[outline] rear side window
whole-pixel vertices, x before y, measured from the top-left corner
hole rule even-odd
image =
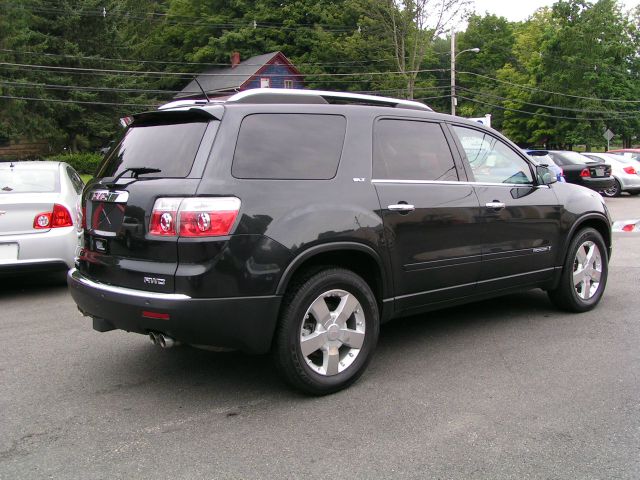
[[[412,180],[455,181],[459,179],[448,143],[440,125],[435,123],[407,120],[384,119],[377,122],[375,127],[374,156],[373,175],[377,179]]]
[[[84,187],[84,183],[81,178],[78,174],[71,166],[67,166],[66,169],[67,174],[72,184],[74,189],[77,194],[81,194]]]
[[[134,126],[127,130],[122,140],[106,159],[98,173],[98,177],[112,177],[118,175],[128,168],[142,167],[157,168],[162,172],[145,174],[145,177],[168,177],[179,178],[186,177],[191,170],[201,141],[207,126],[207,121],[196,122],[164,124],[157,124]]]
[[[346,127],[346,119],[338,115],[292,114],[253,114],[244,118],[241,125],[233,161],[232,173],[235,178],[258,179],[288,179],[319,180],[333,178],[336,174],[344,142]]]

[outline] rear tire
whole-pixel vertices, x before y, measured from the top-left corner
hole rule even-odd
[[[274,338],[273,358],[278,371],[288,384],[303,392],[314,395],[324,395],[336,392],[354,383],[363,373],[371,359],[377,342],[379,331],[379,315],[377,302],[369,286],[362,278],[351,271],[339,268],[328,267],[319,271],[310,272],[290,287],[284,301],[280,319]]]
[[[558,307],[564,310],[574,312],[583,312],[593,309],[599,302],[604,292],[608,275],[608,266],[607,249],[600,233],[592,228],[586,228],[579,231],[574,237],[569,246],[560,281],[556,289],[547,291],[551,301]]]
[[[610,187],[601,191],[602,195],[606,197],[619,197],[622,191],[621,185],[617,179],[614,179],[614,184]]]

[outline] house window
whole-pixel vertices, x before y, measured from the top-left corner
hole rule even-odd
[[[293,87],[293,80],[289,79],[285,79],[284,82],[284,88],[288,89],[292,89]]]
[[[270,86],[270,78],[266,77],[262,77],[260,80],[260,87],[263,88],[269,88]]]

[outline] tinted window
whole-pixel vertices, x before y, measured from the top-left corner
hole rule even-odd
[[[81,178],[73,168],[67,165],[66,171],[76,193],[81,194],[84,187],[84,183]]]
[[[580,154],[576,152],[566,151],[568,152],[549,152],[549,154],[554,160],[557,164],[562,165],[584,165],[588,160],[587,158]]]
[[[457,181],[458,177],[451,152],[443,132],[439,124],[416,121],[384,119],[377,122],[375,129],[373,176],[379,179]]]
[[[110,177],[118,175],[128,168],[141,167],[147,167],[161,169],[158,173],[144,174],[148,177],[186,177],[191,169],[199,146],[207,126],[207,122],[197,122],[136,126],[128,129],[120,143],[112,150],[99,170],[98,177]]]
[[[246,117],[241,125],[232,167],[232,174],[238,178],[269,179],[329,179],[335,177],[343,146],[346,127],[346,118],[335,115],[288,114],[255,114]]]
[[[464,127],[454,126],[455,131],[463,147],[475,178],[477,182],[519,184],[531,184],[533,180],[529,163],[519,156],[508,146],[496,138],[484,132]]]
[[[59,191],[58,170],[32,169],[15,168],[17,169],[0,169],[0,194],[11,193],[28,193],[55,192]]]

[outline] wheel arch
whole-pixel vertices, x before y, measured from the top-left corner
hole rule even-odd
[[[336,242],[327,244],[316,245],[305,250],[296,256],[287,266],[280,279],[275,294],[283,295],[294,277],[299,273],[315,266],[324,265],[332,265],[346,268],[353,271],[359,275],[368,283],[380,305],[382,305],[383,300],[389,296],[389,283],[385,277],[385,270],[382,260],[377,252],[369,246],[355,242]]]
[[[600,233],[604,241],[607,248],[607,261],[610,258],[612,250],[612,240],[611,227],[606,217],[600,214],[588,214],[576,221],[570,230],[563,247],[562,256],[563,262],[566,257],[568,248],[576,233],[581,229],[589,227],[594,229]]]

